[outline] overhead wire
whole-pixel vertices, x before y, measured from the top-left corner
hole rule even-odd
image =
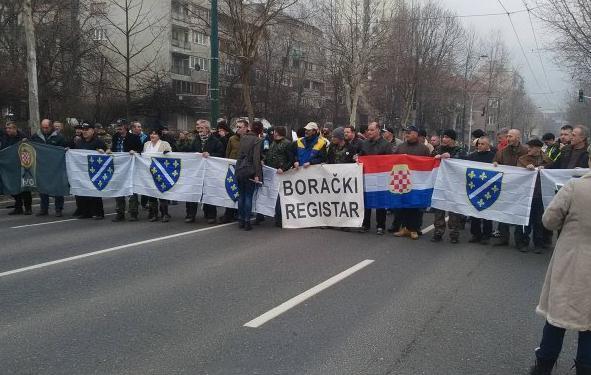
[[[527,66],[534,80],[540,89],[544,92],[544,89],[540,83],[536,75],[528,58],[520,38],[518,34],[511,16],[512,13],[508,11],[504,5],[501,0],[497,0],[500,5],[506,13],[511,25],[513,31],[524,58]],[[547,96],[544,96],[550,106],[552,106],[552,102],[548,98]]]

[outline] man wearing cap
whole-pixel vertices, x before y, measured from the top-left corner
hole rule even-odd
[[[530,214],[529,224],[525,229],[524,234],[517,244],[517,248],[523,252],[528,252],[530,237],[533,231],[534,253],[542,253],[542,249],[546,247],[545,240],[546,236],[542,222],[542,218],[544,211],[541,189],[541,182],[538,174],[534,191]],[[533,139],[527,142],[528,150],[527,154],[520,157],[517,166],[533,170],[537,168],[542,169],[552,165],[552,161],[546,153],[542,152],[543,142],[537,139]]]
[[[443,132],[441,140],[441,145],[433,152],[433,156],[437,159],[460,158],[465,158],[464,149],[456,144],[457,134],[453,129],[448,129]],[[450,242],[456,245],[459,241],[459,232],[463,219],[462,215],[451,212],[448,212],[449,217],[447,225],[449,232]],[[431,242],[441,242],[446,229],[446,219],[445,221],[446,212],[438,209],[432,209],[435,216],[434,224],[435,230]]]
[[[376,122],[372,122],[368,125],[366,133],[367,139],[362,142],[359,152],[359,156],[374,155],[388,155],[393,153],[393,149],[390,143],[381,136],[381,130],[379,124]],[[386,227],[386,208],[382,209],[376,209],[376,225],[377,229],[376,233],[379,235],[383,235]],[[371,222],[371,209],[365,209],[364,218],[362,226],[362,232],[367,232],[370,230]]]
[[[320,164],[326,162],[327,156],[327,140],[319,135],[319,126],[314,122],[309,122],[304,128],[305,132],[305,136],[296,140],[295,160],[294,165],[295,169],[301,166],[305,168],[311,165]]]
[[[96,197],[77,196],[77,202],[79,213],[81,218],[94,218],[98,220],[104,219],[104,212],[102,198]],[[82,139],[75,145],[75,149],[91,150],[96,151],[99,153],[104,153],[107,148],[104,142],[96,136],[94,125],[87,123],[81,123]]]
[[[140,139],[139,135],[129,132],[127,126],[127,120],[121,119],[116,122],[116,132],[112,139],[112,151],[117,152],[132,152],[141,153],[144,147]],[[116,217],[111,221],[116,222],[125,221],[126,197],[116,197]],[[129,221],[138,221],[138,214],[139,202],[137,194],[132,194],[129,199],[129,212],[130,216]]]
[[[59,147],[66,147],[66,142],[63,136],[53,129],[50,119],[43,119],[41,122],[39,131],[31,137],[31,141],[34,142],[47,144]],[[40,210],[37,214],[37,216],[44,216],[48,215],[49,207],[49,195],[40,193]],[[55,208],[55,217],[61,217],[64,205],[64,196],[54,196]]]
[[[293,164],[293,143],[286,139],[287,129],[283,126],[277,126],[273,134],[273,141],[270,146],[268,151],[265,156],[264,162],[268,166],[276,169],[278,174],[281,174],[290,169]],[[281,206],[278,196],[275,211],[275,226],[280,227],[282,226]]]
[[[397,237],[409,237],[416,241],[419,237],[420,226],[422,219],[423,209],[413,208],[395,209],[395,221],[392,229],[396,232],[393,234]],[[419,156],[430,156],[429,148],[423,143],[419,142],[419,131],[417,127],[413,126],[410,126],[405,129],[405,142],[396,148],[395,154],[403,154]]]
[[[472,243],[479,243],[484,245],[488,244],[492,235],[492,231],[493,225],[492,221],[473,217],[470,217],[470,231],[472,235],[471,239],[467,242]],[[496,153],[491,149],[491,141],[489,137],[484,135],[477,139],[476,140],[476,151],[468,155],[466,159],[469,160],[484,163],[492,163]]]
[[[512,129],[507,132],[506,139],[507,143],[506,147],[498,149],[493,162],[495,166],[499,164],[502,165],[517,166],[519,158],[527,154],[528,148],[521,143],[521,132],[517,129]],[[503,223],[499,223],[498,230],[500,232],[500,236],[497,241],[493,246],[509,246],[510,228],[510,224]],[[515,242],[518,246],[523,236],[523,231],[521,226],[515,226],[514,234]]]

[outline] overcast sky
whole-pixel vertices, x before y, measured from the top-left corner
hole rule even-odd
[[[536,44],[527,11],[511,15],[516,30],[532,69],[529,69],[507,15],[479,17],[461,18],[466,26],[472,26],[482,37],[493,31],[501,32],[506,44],[510,51],[514,66],[518,68],[525,79],[527,91],[542,110],[560,110],[564,107],[568,97],[575,95],[578,90],[575,82],[571,80],[570,75],[555,62],[552,55],[546,51],[541,51],[542,63],[536,51]],[[497,13],[505,12],[497,0],[439,0],[443,6],[454,11],[459,15],[471,15]],[[532,15],[534,29],[540,46],[542,50],[549,45],[550,39],[542,24]],[[509,12],[525,10],[524,0],[500,0]],[[548,79],[546,80],[542,66],[543,63]],[[538,93],[553,93],[542,96]],[[525,1],[533,5],[533,0]]]

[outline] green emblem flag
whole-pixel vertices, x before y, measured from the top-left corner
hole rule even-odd
[[[17,194],[24,191],[36,191],[53,196],[62,196],[69,195],[69,187],[66,170],[65,155],[65,148],[38,143],[22,142],[6,148],[0,151],[0,194]]]

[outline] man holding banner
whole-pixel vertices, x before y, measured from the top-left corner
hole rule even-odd
[[[143,145],[139,136],[136,134],[128,132],[127,125],[127,121],[123,120],[117,120],[116,133],[113,137],[112,143],[113,147],[112,151],[117,152],[132,152],[141,153],[143,149]],[[116,217],[111,221],[116,222],[125,221],[126,197],[116,197]],[[134,194],[129,197],[129,212],[130,216],[129,221],[138,221],[139,201],[137,194]]]
[[[495,166],[498,165],[517,166],[519,158],[527,154],[528,148],[521,144],[521,132],[517,129],[510,129],[507,134],[507,146],[497,152],[494,161]],[[492,246],[508,246],[510,242],[510,225],[505,223],[499,223],[498,228],[500,236]],[[514,232],[514,239],[517,247],[523,240],[524,235],[522,226],[516,225]]]
[[[368,125],[367,132],[367,139],[361,143],[358,156],[377,155],[388,155],[393,153],[392,150],[391,144],[382,137],[380,127],[377,122],[373,122]],[[379,208],[375,210],[376,212],[376,235],[383,235],[386,227],[386,208]],[[363,233],[369,232],[371,225],[371,217],[372,209],[365,209],[363,222],[361,230]]]
[[[465,157],[464,149],[456,144],[457,134],[453,129],[448,129],[443,132],[441,140],[441,144],[434,152],[436,159],[442,159],[457,158],[461,159]],[[438,209],[433,209],[435,218],[434,224],[435,230],[431,242],[441,242],[446,229],[446,212]],[[463,216],[453,212],[449,212],[448,223],[450,242],[456,245],[459,241],[459,232]]]
[[[395,210],[395,220],[398,220],[400,226],[394,234],[397,237],[409,237],[416,241],[419,237],[420,226],[422,219],[422,215],[423,213],[421,208],[404,208]],[[396,148],[395,154],[404,154],[418,156],[431,156],[427,146],[419,141],[419,131],[417,127],[413,126],[409,126],[405,131],[405,142]]]

